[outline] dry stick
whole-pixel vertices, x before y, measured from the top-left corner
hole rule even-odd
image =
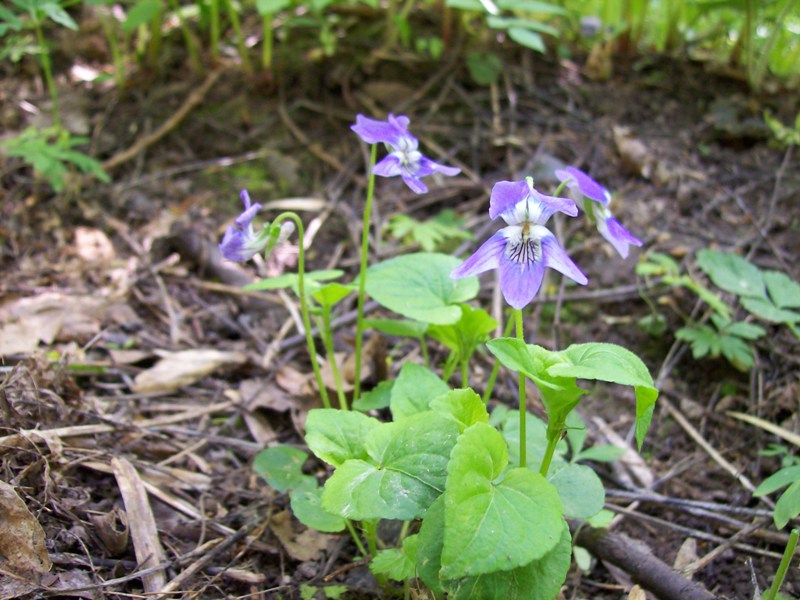
[[[627,537],[604,530],[582,525],[577,532],[575,538],[576,543],[598,557],[621,568],[640,584],[663,600],[715,600],[715,596],[696,583],[683,578],[666,564],[651,554],[636,550],[636,545]]]
[[[178,126],[185,117],[199,104],[204,100],[207,94],[222,74],[223,70],[219,68],[210,72],[199,88],[193,90],[177,111],[154,132],[140,137],[132,146],[114,155],[102,164],[104,170],[110,170],[136,157],[150,146],[157,142]]]

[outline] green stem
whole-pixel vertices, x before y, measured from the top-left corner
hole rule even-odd
[[[219,0],[210,0],[210,36],[211,54],[212,62],[216,63],[218,59],[219,53],[220,27]]]
[[[495,382],[499,372],[500,362],[495,359],[492,370],[485,389],[482,399],[484,404],[487,404],[491,396]],[[508,337],[514,324],[514,319],[509,319],[506,324],[504,331],[503,337]]]
[[[262,69],[265,71],[270,71],[271,67],[273,50],[273,13],[267,13],[262,16],[263,43],[262,48]]]
[[[242,69],[246,76],[253,76],[253,69],[249,57],[248,51],[242,31],[239,16],[233,5],[232,0],[224,0],[226,9],[236,38],[236,42],[238,51],[242,65]]]
[[[422,356],[424,361],[424,366],[429,369],[430,363],[429,355],[427,347],[426,338],[425,334],[422,334],[419,338],[420,347]]]
[[[163,10],[160,5],[159,9],[150,21],[150,37],[147,50],[147,59],[149,68],[157,72],[159,64],[160,51],[162,42],[162,26]]]
[[[468,388],[468,368],[469,360],[461,360],[461,388]]]
[[[125,65],[122,54],[120,51],[120,45],[111,20],[104,10],[99,10],[97,14],[106,37],[109,48],[111,52],[115,69],[115,80],[120,89],[124,86],[126,78],[125,69]]]
[[[368,169],[369,173],[366,202],[363,214],[359,282],[357,304],[357,316],[355,350],[355,368],[353,398],[353,403],[359,398],[361,381],[362,350],[364,327],[364,311],[366,276],[368,257],[368,250],[369,230],[374,192],[375,177],[373,170],[377,155],[377,144],[373,144],[371,148],[370,161]]]
[[[203,69],[196,43],[182,13],[181,8],[177,0],[169,0],[169,5],[178,19],[183,39],[189,56],[191,67],[194,73],[201,73]]]
[[[304,227],[301,219],[294,212],[280,213],[273,222],[272,227],[280,226],[280,222],[288,218],[295,223],[298,233],[299,240],[298,247],[298,290],[302,320],[310,359],[324,408],[330,408],[330,403],[317,360],[317,356],[313,338],[305,286]]]
[[[346,396],[343,389],[342,379],[341,374],[335,359],[333,337],[331,323],[331,305],[324,305],[322,308],[323,313],[322,318],[323,323],[322,332],[323,343],[332,371],[340,407],[343,410],[348,410],[348,406]]]
[[[53,123],[57,130],[61,130],[62,124],[60,115],[57,91],[53,77],[49,49],[44,38],[41,26],[38,18],[34,13],[34,26],[38,45],[41,51],[41,64],[46,84],[51,98]]]
[[[789,539],[772,585],[765,595],[763,596],[763,600],[775,600],[790,565],[797,545],[800,532],[796,528],[791,531]]]
[[[548,426],[547,437],[548,442],[547,446],[540,469],[540,474],[545,477],[546,477],[556,448],[561,437],[561,432],[563,428],[559,427],[552,431]]]
[[[527,464],[526,457],[526,428],[527,424],[526,411],[526,401],[525,374],[519,373],[518,387],[519,403],[519,416],[520,444],[519,450],[520,460],[520,466],[524,468]],[[514,320],[516,328],[516,337],[524,343],[523,324],[522,313],[520,309],[513,309]]]
[[[351,536],[359,551],[363,557],[367,557],[368,553],[361,540],[352,523],[349,519],[345,519],[345,524]]]
[[[455,352],[451,351],[448,356],[443,367],[442,379],[447,382],[449,381],[458,365]]]
[[[369,555],[373,557],[377,555],[378,548],[377,547],[377,520],[369,520],[361,522],[364,530],[369,550]]]

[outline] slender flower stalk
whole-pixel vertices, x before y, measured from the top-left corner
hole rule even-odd
[[[325,303],[322,307],[322,326],[320,329],[324,347],[328,358],[334,380],[337,396],[341,410],[349,410],[346,396],[344,392],[341,372],[336,362],[331,323],[331,305]]]
[[[366,278],[368,259],[368,249],[369,233],[375,181],[374,170],[377,154],[377,145],[373,144],[371,149],[366,202],[362,222],[362,231],[360,265],[357,301],[357,320],[356,325],[354,386],[352,399],[354,403],[360,396],[363,340],[364,326],[364,313]]]
[[[526,387],[526,379],[524,374],[520,371],[518,382],[519,414],[519,430],[520,434],[519,449],[519,453],[520,467],[526,467],[526,460],[527,446],[526,442],[527,416]],[[522,310],[514,308],[513,313],[517,338],[524,342]]]
[[[287,239],[296,228],[299,236],[298,253],[298,292],[304,332],[311,362],[321,399],[325,408],[330,408],[330,403],[317,360],[316,350],[313,339],[305,282],[304,227],[301,219],[293,212],[282,212],[272,223],[265,226],[257,233],[252,223],[262,206],[257,203],[252,203],[247,190],[241,190],[240,197],[244,204],[244,210],[227,229],[219,246],[220,253],[227,259],[238,262],[246,262],[262,251],[267,257],[277,244]]]

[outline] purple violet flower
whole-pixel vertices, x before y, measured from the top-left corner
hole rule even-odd
[[[588,284],[588,279],[571,259],[551,231],[543,226],[556,211],[572,216],[578,215],[578,208],[572,200],[544,195],[534,189],[532,177],[518,182],[504,181],[498,182],[492,189],[489,214],[491,218],[501,217],[508,225],[489,238],[476,252],[451,272],[451,278],[461,278],[475,275],[496,268],[500,270],[500,287],[507,304],[519,310],[530,303],[540,289],[546,267],[556,270],[582,285]]]
[[[623,258],[627,258],[630,245],[642,246],[642,242],[627,230],[611,213],[609,209],[611,198],[610,192],[600,184],[584,172],[572,166],[568,166],[563,170],[556,170],[555,175],[562,182],[567,181],[567,185],[577,198],[577,202],[596,224],[598,231],[617,251]],[[592,202],[587,202],[587,198]]]
[[[261,208],[259,203],[252,203],[247,190],[241,190],[240,197],[244,203],[245,209],[227,229],[219,246],[220,251],[224,258],[238,262],[245,262],[260,252],[286,240],[294,230],[294,225],[291,221],[283,222],[279,228],[265,225],[260,232],[256,233],[252,224],[255,217]]]
[[[418,149],[419,141],[408,132],[409,118],[403,115],[397,116],[390,114],[387,121],[374,120],[359,114],[356,118],[356,124],[351,126],[352,130],[360,136],[362,140],[369,144],[384,143],[390,153],[373,167],[373,174],[384,177],[392,177],[400,175],[405,183],[417,194],[428,192],[427,186],[420,179],[436,172],[449,176],[454,176],[461,172],[461,169],[440,164],[424,156]]]

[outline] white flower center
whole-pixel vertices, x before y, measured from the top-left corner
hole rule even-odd
[[[542,261],[542,240],[551,233],[544,226],[525,224],[518,226],[509,226],[504,229],[505,235],[507,242],[505,249],[505,257],[512,262],[522,265],[533,264]]]
[[[401,137],[398,142],[397,146],[392,148],[391,155],[395,156],[399,161],[401,170],[412,173],[417,170],[422,155],[418,150],[418,141],[410,137]]]

